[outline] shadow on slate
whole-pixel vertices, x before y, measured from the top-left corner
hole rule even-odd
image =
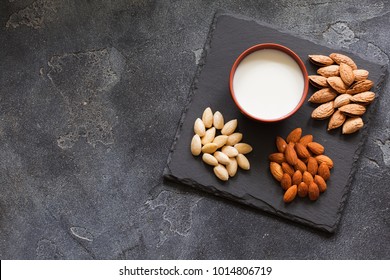
[[[305,63],[308,73],[315,73],[317,67],[310,64],[307,58],[309,54],[329,54],[333,52],[341,52],[350,56],[358,65],[370,72],[370,78],[375,84],[374,90],[379,97],[380,86],[386,72],[386,66],[366,61],[355,55],[320,45],[313,42],[295,37],[286,32],[279,31],[252,21],[221,14],[216,14],[204,49],[203,58],[196,75],[188,105],[183,114],[168,160],[164,173],[165,178],[236,201],[303,224],[328,232],[334,232],[339,222],[344,204],[351,185],[357,160],[367,133],[368,121],[374,110],[372,104],[363,118],[366,124],[362,131],[348,136],[342,135],[340,129],[330,133],[326,131],[327,121],[315,121],[310,118],[313,106],[306,101],[296,114],[284,121],[272,124],[256,122],[243,116],[235,105],[230,95],[228,83],[230,70],[236,58],[245,50],[255,44],[270,42],[284,45],[296,52]],[[276,136],[286,137],[289,132],[296,127],[302,127],[304,134],[312,134],[316,140],[324,145],[326,154],[333,159],[335,167],[332,169],[327,191],[314,203],[307,198],[297,198],[290,204],[283,203],[283,190],[270,174],[268,155],[276,151],[275,142]],[[238,131],[244,134],[243,142],[253,145],[253,152],[248,155],[252,169],[248,171],[239,170],[236,176],[224,183],[216,178],[211,167],[203,163],[201,156],[193,157],[190,151],[190,143],[193,136],[193,125],[196,118],[201,117],[205,107],[211,107],[214,112],[218,110],[224,115],[225,122],[235,118],[238,119]],[[310,86],[308,97],[316,90]]]

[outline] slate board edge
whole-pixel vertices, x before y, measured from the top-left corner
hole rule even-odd
[[[182,130],[182,126],[197,86],[198,78],[207,60],[207,56],[215,29],[220,16],[230,16],[238,19],[255,22],[257,24],[265,26],[304,40],[338,51],[346,53],[350,53],[363,59],[374,63],[380,66],[384,70],[375,87],[375,92],[381,92],[385,76],[388,74],[387,68],[387,64],[380,64],[367,57],[361,57],[359,54],[353,53],[346,49],[336,48],[332,46],[326,45],[314,40],[306,38],[301,38],[296,34],[271,25],[266,23],[262,22],[240,15],[234,15],[222,10],[219,10],[214,14],[207,38],[204,45],[202,53],[190,90],[189,95],[181,116],[176,134],[168,156],[167,164],[163,173],[164,178],[179,183],[225,198],[235,202],[250,206],[255,208],[304,225],[330,233],[334,233],[339,225],[341,219],[341,215],[347,201],[348,195],[351,189],[360,156],[368,137],[369,126],[368,125],[373,114],[375,113],[378,101],[369,107],[369,114],[366,114],[366,124],[359,133],[362,133],[362,139],[358,145],[353,159],[353,163],[351,169],[337,213],[337,218],[335,222],[332,226],[317,224],[312,222],[295,216],[280,212],[262,200],[257,198],[255,199],[257,203],[262,203],[261,207],[253,203],[248,203],[248,200],[241,200],[237,197],[233,197],[216,189],[212,186],[204,186],[191,179],[185,178],[178,178],[171,173],[169,166],[173,152]]]

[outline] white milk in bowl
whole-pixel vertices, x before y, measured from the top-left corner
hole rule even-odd
[[[295,60],[285,52],[273,49],[263,49],[254,52],[246,56],[239,64],[234,74],[233,81],[233,89],[236,101],[245,112],[252,116],[266,121],[278,119],[292,112],[298,105],[302,97],[304,89],[304,76],[301,69]]]

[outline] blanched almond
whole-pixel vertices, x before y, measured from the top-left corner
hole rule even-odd
[[[226,135],[230,135],[234,132],[237,127],[237,119],[234,119],[226,123],[223,127],[221,131],[221,134]]]
[[[213,115],[212,111],[210,107],[209,107],[205,109],[202,116],[202,120],[206,128],[208,128],[212,127],[213,123]]]
[[[208,153],[204,153],[202,156],[202,160],[207,164],[213,166],[217,166],[218,164],[218,160],[212,155]]]
[[[217,144],[217,147],[218,149],[222,147],[227,143],[228,137],[227,135],[220,135],[216,137],[215,137],[213,141],[213,143]]]
[[[239,153],[236,148],[235,148],[231,146],[225,146],[223,147],[222,147],[221,151],[229,157],[236,157]]]
[[[237,162],[239,167],[244,170],[248,170],[250,169],[250,165],[249,161],[243,154],[239,154],[236,158]]]
[[[215,137],[216,131],[215,127],[212,127],[207,130],[205,134],[202,138],[202,145],[203,145],[213,142],[213,141]]]
[[[238,164],[236,158],[230,158],[230,161],[228,165],[226,165],[226,168],[230,177],[234,177],[237,172],[238,168]]]
[[[237,149],[238,153],[242,154],[246,154],[250,153],[253,149],[249,144],[245,143],[237,143],[239,144],[235,144],[234,147],[235,148]]]
[[[218,151],[217,150],[214,154],[214,156],[220,164],[227,165],[230,163],[230,160],[228,156],[222,152]]]
[[[206,129],[205,131],[205,126],[203,122],[200,118],[197,118],[194,124],[194,130],[195,134],[197,134],[201,137],[203,137],[205,135]]]
[[[224,126],[224,119],[222,114],[218,111],[217,110],[214,114],[213,119],[213,124],[216,129],[222,129]]]
[[[243,137],[242,133],[241,133],[238,132],[234,133],[228,136],[228,141],[227,139],[226,145],[233,146],[241,141]]]
[[[209,143],[205,145],[204,145],[201,150],[202,150],[203,153],[208,153],[212,154],[213,153],[217,150],[217,144],[213,143]]]
[[[195,156],[196,156],[200,155],[202,146],[201,144],[201,140],[199,136],[200,135],[195,134],[192,139],[191,144],[191,153]]]
[[[223,181],[227,181],[229,179],[229,175],[227,170],[223,165],[219,164],[213,168],[215,174],[219,179]]]

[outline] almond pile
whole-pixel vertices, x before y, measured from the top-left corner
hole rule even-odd
[[[313,75],[309,76],[310,83],[314,86],[320,89],[310,97],[309,102],[320,104],[312,113],[311,117],[315,119],[322,120],[329,118],[328,131],[342,126],[342,134],[350,134],[355,132],[363,127],[364,123],[361,117],[366,111],[366,105],[370,104],[375,98],[375,93],[369,90],[373,87],[373,82],[368,79],[369,72],[363,69],[359,69],[353,60],[344,54],[333,53],[328,56],[322,55],[309,55],[309,60],[314,64],[321,67],[317,71],[317,75]]]
[[[194,124],[194,130],[195,134],[192,139],[191,144],[191,153],[195,156],[202,154],[202,160],[207,164],[213,166],[214,173],[220,180],[225,181],[234,176],[237,172],[238,167],[244,170],[250,170],[250,165],[249,161],[244,154],[250,153],[253,149],[249,144],[241,143],[243,137],[242,133],[235,132],[238,124],[237,119],[233,119],[226,123],[225,124],[223,116],[218,110],[214,114],[209,106],[204,111],[201,119],[197,118]],[[219,129],[221,133],[217,133]]]
[[[317,200],[320,194],[326,191],[327,187],[326,181],[330,178],[330,171],[333,167],[333,162],[328,156],[324,155],[324,147],[320,144],[313,141],[313,135],[308,135],[302,136],[302,128],[296,128],[287,136],[286,140],[278,136],[276,139],[276,145],[278,152],[269,155],[270,165],[270,170],[273,177],[278,181],[285,192],[283,198],[284,202],[288,203],[294,200],[296,196],[304,197],[308,196],[311,201]]]

